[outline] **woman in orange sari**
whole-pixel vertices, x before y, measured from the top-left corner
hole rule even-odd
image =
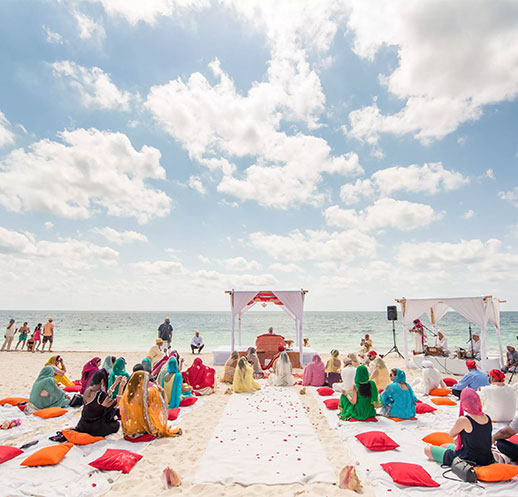
[[[125,389],[119,404],[122,428],[124,435],[131,438],[137,438],[146,434],[154,435],[160,437],[169,437],[183,434],[180,428],[172,429],[167,426],[168,414],[167,405],[163,395],[163,389],[155,384],[149,384],[149,373],[142,371],[136,371],[131,376]]]

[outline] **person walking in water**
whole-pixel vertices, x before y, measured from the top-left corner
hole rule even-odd
[[[1,351],[5,350],[10,351],[11,345],[14,337],[17,331],[17,329],[15,325],[15,319],[10,319],[10,320],[6,328],[4,338],[4,342],[2,346]]]
[[[162,339],[164,343],[164,348],[170,349],[171,345],[173,328],[170,322],[169,317],[166,317],[164,321],[158,328],[158,338]]]
[[[49,318],[47,323],[43,326],[43,339],[41,353],[43,353],[45,348],[45,344],[49,341],[49,348],[48,352],[51,352],[51,350],[53,343],[54,333],[54,329],[53,318]]]

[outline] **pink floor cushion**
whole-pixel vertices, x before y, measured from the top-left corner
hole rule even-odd
[[[180,412],[180,408],[171,408],[169,409],[168,410],[168,420],[176,420],[178,417]]]
[[[437,410],[437,409],[432,406],[428,405],[430,404],[422,403],[423,402],[416,404],[416,412],[417,414],[421,414],[433,412]]]
[[[440,487],[440,485],[432,479],[429,473],[420,465],[402,462],[390,462],[386,463],[382,463],[381,466],[391,477],[395,483],[406,486]]]
[[[97,459],[89,463],[89,465],[100,470],[111,471],[121,471],[124,473],[129,473],[133,467],[143,456],[127,450],[119,449],[107,449],[103,455]]]
[[[328,399],[324,400],[324,403],[328,409],[333,410],[334,410],[338,409],[339,399],[337,398],[331,398],[333,399]]]
[[[334,394],[335,393],[334,389],[333,389],[329,387],[322,387],[317,389],[318,394],[322,396],[329,396]]]
[[[156,435],[146,434],[145,434],[138,437],[132,437],[124,436],[124,439],[130,442],[134,443],[145,442],[149,442],[154,440],[158,437]]]
[[[371,431],[367,432],[355,435],[355,436],[364,446],[373,451],[386,451],[395,449],[400,446],[387,435],[383,432],[379,431]]]
[[[15,447],[10,446],[0,445],[0,464],[7,461],[12,459],[23,453],[23,451],[22,450]]]

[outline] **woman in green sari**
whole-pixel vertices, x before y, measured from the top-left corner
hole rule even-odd
[[[354,389],[348,403],[350,405],[345,405],[342,411],[346,417],[339,416],[343,419],[348,419],[353,418],[359,420],[365,420],[376,416],[376,408],[379,403],[378,391],[375,382],[369,379],[369,372],[366,366],[362,365],[357,368],[354,381],[355,383]]]
[[[115,362],[112,370],[109,376],[108,388],[111,388],[118,376],[123,376],[128,380],[130,376],[125,370],[126,363],[123,357],[119,357]],[[118,394],[119,385],[117,385],[113,391],[112,400],[116,398]]]
[[[50,366],[45,366],[40,372],[33,385],[30,395],[28,404],[24,414],[30,414],[38,410],[50,407],[65,407],[69,405],[69,400],[64,391],[57,386],[57,382],[54,378],[54,369]]]

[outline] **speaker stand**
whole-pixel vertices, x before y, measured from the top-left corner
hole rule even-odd
[[[391,349],[385,354],[381,357],[387,357],[390,353],[394,352],[402,358],[404,358],[404,357],[400,352],[397,346],[396,341],[395,325],[395,321],[393,319],[392,322],[392,327],[393,341],[393,345]]]

